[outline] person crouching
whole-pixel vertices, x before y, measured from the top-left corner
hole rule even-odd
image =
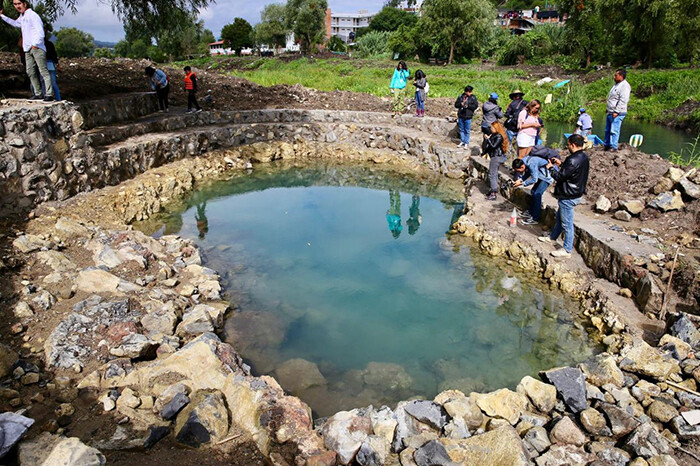
[[[515,172],[521,174],[522,178],[516,180],[512,188],[532,186],[531,193],[532,197],[530,207],[528,212],[522,214],[522,223],[526,225],[535,225],[541,220],[542,198],[543,194],[554,181],[547,167],[551,165],[548,159],[532,155],[528,155],[521,159],[515,159],[512,164],[512,167]]]
[[[506,160],[506,153],[508,149],[508,143],[505,128],[500,122],[496,121],[488,127],[481,127],[484,134],[484,140],[482,144],[482,155],[487,155],[490,157],[489,168],[489,194],[486,196],[487,200],[495,201],[497,198],[496,194],[498,190],[498,172],[500,167]]]

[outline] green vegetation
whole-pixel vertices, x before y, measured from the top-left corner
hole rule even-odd
[[[287,29],[294,32],[295,38],[300,42],[303,53],[306,54],[313,52],[318,44],[322,44],[325,36],[325,19],[328,6],[327,0],[288,0],[286,5],[285,22]]]
[[[286,8],[284,4],[267,4],[261,13],[261,22],[254,26],[254,35],[256,45],[266,44],[270,47],[281,47],[285,46],[286,42],[287,29],[285,27],[285,22]]]
[[[244,19],[239,17],[235,17],[233,23],[223,26],[221,33],[221,38],[226,46],[237,52],[235,53],[240,55],[241,49],[251,47],[254,45],[254,40],[253,27]]]
[[[682,166],[692,166],[700,168],[700,133],[694,141],[687,143],[687,147],[682,149],[679,153],[673,151],[669,153],[669,160],[674,164]]]
[[[388,58],[391,54],[391,50],[388,45],[388,40],[391,34],[388,32],[372,31],[361,36],[357,41],[355,49],[356,49],[356,55],[361,58]]]
[[[59,57],[79,57],[91,55],[95,48],[93,36],[75,28],[61,28],[56,34],[56,41],[55,45],[57,53]]]
[[[571,121],[576,118],[578,108],[583,105],[592,113],[604,113],[607,95],[613,83],[612,79],[613,69],[603,74],[573,76],[571,84],[555,91],[552,87],[555,82],[539,86],[535,85],[537,78],[528,78],[528,69],[514,68],[485,69],[479,65],[435,66],[408,61],[411,73],[420,68],[427,74],[431,97],[457,97],[468,83],[474,87],[477,98],[482,102],[492,92],[498,92],[504,107],[508,102],[508,94],[517,87],[523,90],[528,98],[537,98],[543,101],[549,93],[553,94],[553,104],[543,105],[543,115],[547,118],[560,121]],[[344,90],[369,93],[378,96],[388,96],[388,84],[397,62],[389,60],[331,59],[326,60],[318,59],[310,60],[302,58],[290,62],[260,59],[238,59],[235,70],[229,73],[266,86],[281,84],[299,84],[322,91]],[[631,97],[629,118],[664,124],[673,119],[678,120],[673,110],[687,102],[700,100],[700,70],[688,69],[671,70],[629,70],[628,79],[634,92]],[[187,62],[194,66],[215,68],[218,62],[227,58],[205,58]],[[689,127],[700,129],[700,108],[686,118]]]

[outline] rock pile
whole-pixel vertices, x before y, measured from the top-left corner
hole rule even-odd
[[[535,464],[542,466],[573,464],[621,465],[678,464],[672,455],[679,442],[697,438],[700,433],[700,396],[694,391],[700,379],[700,362],[691,355],[700,347],[697,328],[685,315],[674,328],[673,333],[665,336],[659,349],[626,334],[607,338],[609,352],[600,354],[576,367],[555,368],[540,374],[541,380],[525,376],[514,391],[503,389],[488,393],[464,393],[454,390],[442,392],[432,400],[402,402],[394,409],[369,407],[338,413],[327,419],[319,429],[326,447],[336,452],[339,464],[374,464],[431,465]]]

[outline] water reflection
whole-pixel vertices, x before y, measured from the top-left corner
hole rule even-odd
[[[319,416],[359,406],[388,404],[417,395],[430,397],[447,388],[484,391],[505,386],[513,388],[522,377],[553,366],[572,363],[586,358],[596,349],[584,329],[570,317],[569,308],[575,304],[515,270],[484,255],[466,239],[445,237],[445,226],[460,214],[464,206],[445,197],[431,197],[441,189],[425,181],[409,183],[403,178],[367,169],[361,175],[338,166],[284,171],[279,179],[272,174],[252,174],[211,186],[184,203],[179,213],[164,218],[185,218],[178,234],[196,239],[209,266],[221,271],[228,298],[239,307],[226,321],[225,338],[234,344],[257,374],[274,374],[286,389],[305,400]],[[360,176],[378,186],[378,190],[349,187],[326,187],[359,183]],[[401,235],[401,203],[408,206],[408,235]],[[274,188],[279,180],[306,188]],[[148,227],[156,231],[165,225],[155,220]],[[347,229],[348,218],[352,219],[354,228]],[[208,228],[202,236],[202,219]],[[385,235],[388,222],[392,237]]]
[[[208,224],[208,220],[206,216],[206,201],[196,204],[196,210],[195,217],[197,228],[199,232],[199,238],[204,239],[209,230]]]
[[[414,235],[418,230],[422,221],[422,217],[420,213],[420,196],[413,194],[412,197],[412,201],[411,205],[409,209],[409,218],[407,221],[409,235]]]
[[[396,190],[389,190],[389,208],[386,213],[386,218],[389,229],[394,239],[398,239],[403,228],[401,220],[401,204],[400,193]]]

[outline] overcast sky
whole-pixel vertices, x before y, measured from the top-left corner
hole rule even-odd
[[[55,29],[63,27],[75,27],[91,34],[96,40],[116,42],[124,37],[122,25],[118,19],[111,11],[105,0],[79,0],[78,14],[72,15],[69,11],[54,24]],[[273,0],[252,1],[248,0],[219,0],[208,8],[200,13],[200,19],[204,20],[206,27],[212,31],[218,39],[222,27],[232,21],[236,17],[241,17],[254,24],[260,21],[260,13],[264,5],[277,2]],[[361,9],[377,11],[382,7],[384,0],[329,0],[329,7],[336,12],[355,12]]]

